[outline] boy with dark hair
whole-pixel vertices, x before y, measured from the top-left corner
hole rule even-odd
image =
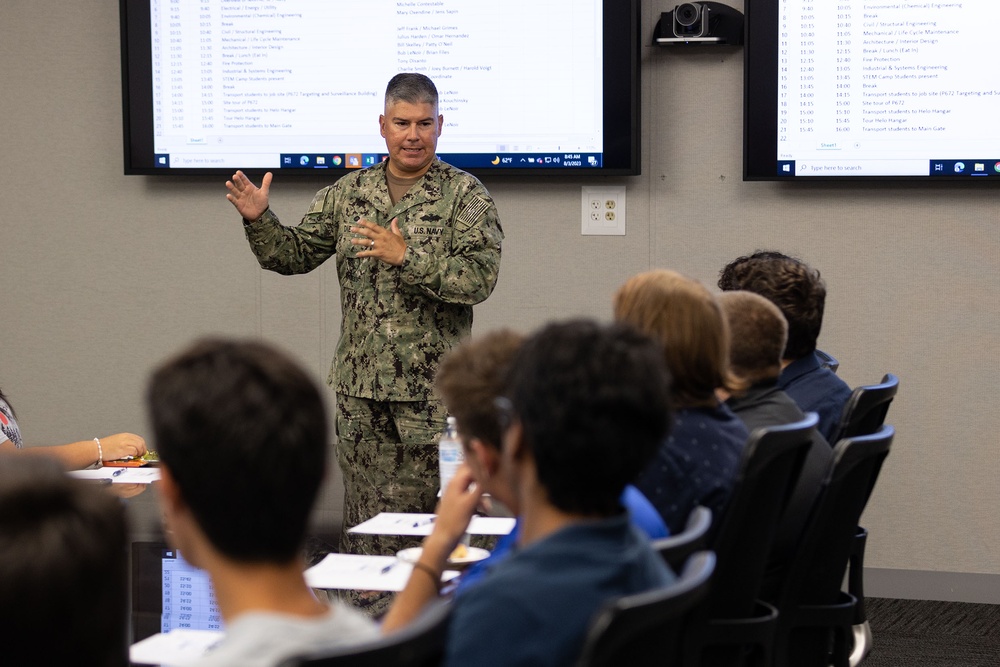
[[[777,384],[806,412],[816,412],[819,417],[818,431],[828,439],[836,428],[844,406],[851,394],[851,388],[833,372],[824,366],[816,353],[817,343],[822,324],[826,293],[826,288],[819,272],[800,260],[775,251],[758,251],[751,255],[736,258],[721,270],[718,285],[723,291],[742,290],[753,292],[766,298],[778,306],[788,323],[788,339],[782,357],[782,371]]]
[[[510,498],[507,480],[499,476],[502,434],[495,403],[504,392],[506,378],[525,337],[510,330],[498,330],[467,341],[447,354],[443,359],[436,378],[436,387],[451,415],[456,418],[458,434],[466,449],[473,453],[467,459],[477,484],[496,501],[507,507],[514,501]],[[637,488],[628,484],[620,499],[632,522],[651,539],[666,537],[669,533],[657,510]],[[519,522],[510,534],[500,538],[488,559],[469,566],[463,573],[456,593],[460,594],[480,579],[484,572],[510,553],[520,533]]]
[[[119,499],[92,485],[69,478],[55,461],[37,457],[23,457],[0,453],[0,593],[0,654],[5,665],[124,667],[127,663],[127,541],[124,509]]]
[[[660,346],[628,326],[574,321],[548,326],[525,342],[513,361],[504,398],[496,400],[503,445],[488,474],[496,474],[522,524],[516,552],[488,571],[481,581],[455,600],[445,665],[570,665],[576,660],[591,617],[610,598],[671,584],[674,576],[629,519],[620,501],[623,489],[651,459],[670,427],[669,378]],[[471,470],[482,464],[476,449],[466,449],[468,466],[461,468],[445,491],[434,526],[408,584],[386,617],[384,627],[390,631],[410,621],[436,593],[444,563],[464,532],[483,491]]]
[[[311,510],[326,472],[327,423],[321,396],[310,378],[284,354],[262,342],[207,340],[195,344],[160,367],[152,376],[147,397],[156,445],[162,464],[161,499],[168,538],[190,563],[208,571],[227,630],[224,641],[197,664],[201,667],[231,665],[271,667],[288,655],[378,636],[373,622],[339,603],[330,608],[316,598],[304,580],[301,551]]]

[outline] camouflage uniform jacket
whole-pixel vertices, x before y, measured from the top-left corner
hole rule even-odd
[[[244,227],[251,247],[262,268],[288,275],[309,272],[335,254],[340,286],[342,319],[340,339],[327,382],[339,393],[382,401],[431,400],[433,379],[441,356],[472,332],[472,306],[490,296],[498,277],[503,233],[493,201],[484,186],[474,177],[436,159],[424,176],[393,207],[388,190],[384,163],[346,176],[318,192],[298,227],[285,227],[270,210]],[[357,258],[356,253],[365,248],[349,242],[359,236],[349,230],[362,218],[387,228],[394,217],[407,244],[402,266],[396,267],[373,258]]]

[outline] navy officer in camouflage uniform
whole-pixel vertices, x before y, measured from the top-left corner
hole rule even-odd
[[[489,297],[498,278],[503,233],[492,198],[478,179],[435,158],[444,117],[438,113],[438,93],[432,81],[422,74],[404,73],[391,78],[386,91],[384,113],[378,120],[390,156],[386,162],[348,175],[318,192],[298,227],[285,227],[267,205],[272,173],[265,174],[259,189],[239,170],[227,184],[228,198],[243,217],[249,245],[263,268],[285,274],[307,273],[336,255],[342,307],[341,335],[328,381],[337,393],[338,458],[345,484],[344,528],[350,527],[382,511],[428,512],[434,509],[438,485],[437,442],[446,420],[445,408],[432,392],[433,380],[440,357],[472,332],[472,306]],[[341,551],[390,554],[399,542],[377,538],[362,540],[344,533]]]

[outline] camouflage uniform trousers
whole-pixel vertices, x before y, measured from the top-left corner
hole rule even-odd
[[[348,529],[382,512],[434,512],[439,487],[438,442],[445,425],[447,414],[441,400],[400,402],[380,401],[344,395],[337,393],[337,455],[345,486],[343,525],[340,544],[341,553],[391,555],[403,548],[420,545],[420,538],[395,536],[348,534]],[[366,592],[345,592],[342,598],[373,615],[381,614],[387,607],[392,595]]]

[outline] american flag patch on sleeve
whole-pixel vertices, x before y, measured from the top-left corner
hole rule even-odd
[[[459,230],[464,231],[474,226],[482,216],[491,206],[490,202],[479,196],[474,196],[472,199],[459,214],[457,221],[457,226]]]

